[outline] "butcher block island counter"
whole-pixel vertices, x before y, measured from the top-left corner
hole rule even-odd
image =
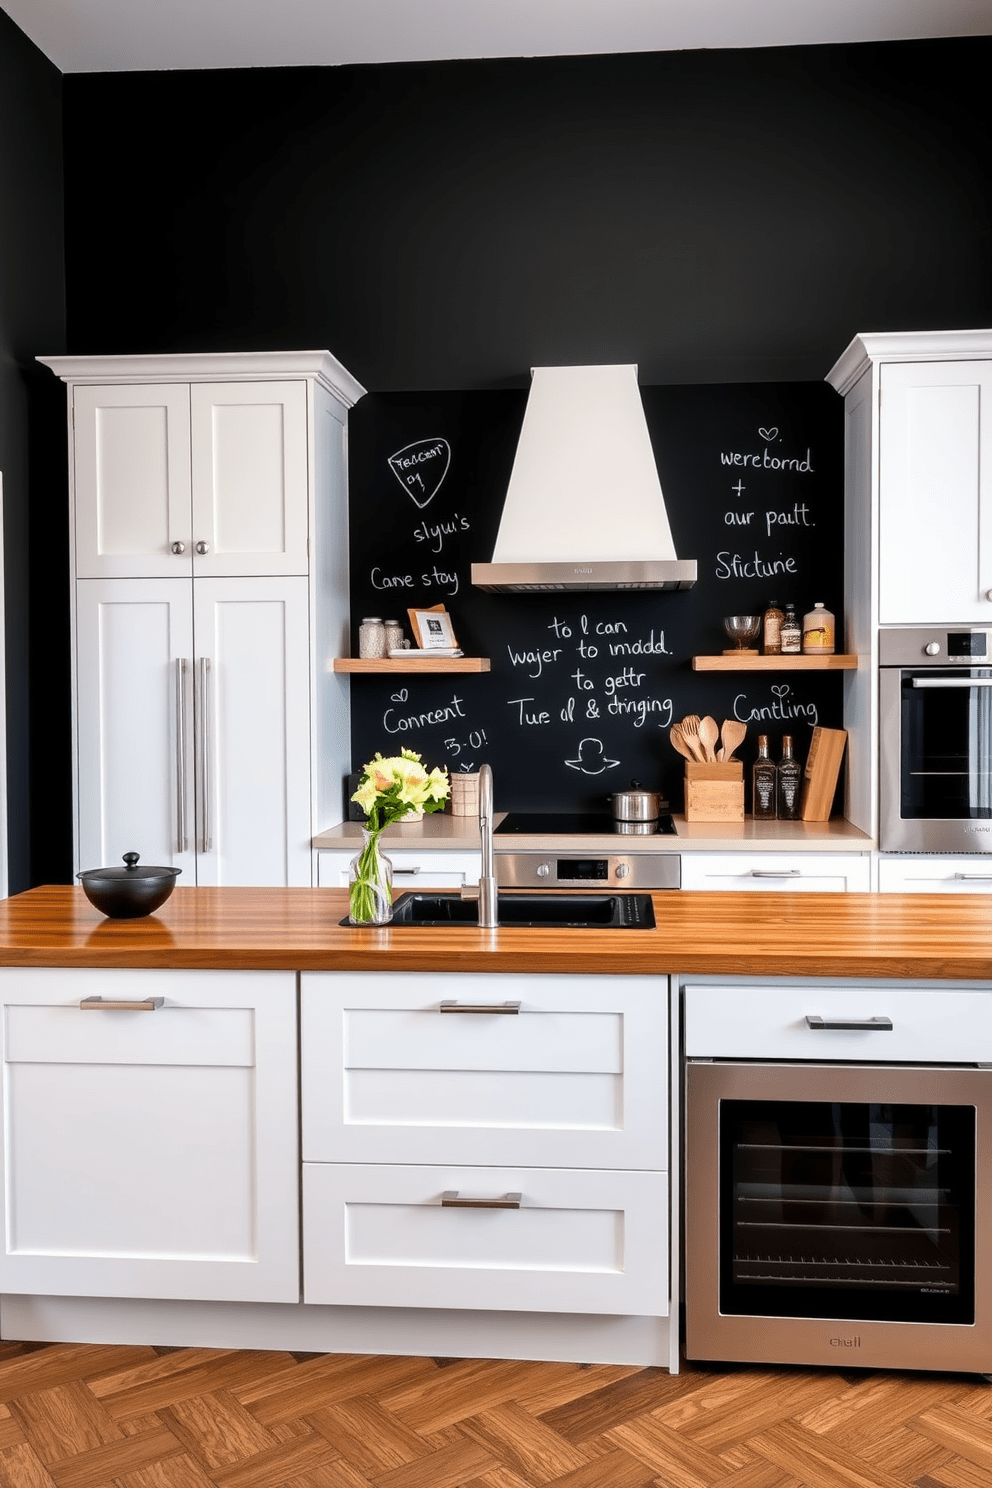
[[[992,978],[992,895],[748,894],[680,891],[653,894],[656,928],[643,930],[416,927],[356,928],[339,923],[348,913],[347,892],[335,889],[179,888],[154,916],[132,921],[107,920],[88,903],[81,889],[51,885],[0,902],[0,966],[318,971],[356,971],[666,975],[681,973],[811,977]]]
[[[0,1252],[0,1333],[7,1338],[651,1364],[680,1366],[681,1013],[694,996],[699,1037],[742,1021],[750,1035],[764,1006],[791,1038],[803,1016],[866,998],[857,1016],[910,1012],[927,1040],[967,1012],[976,1012],[966,1059],[991,1060],[992,898],[972,896],[670,892],[653,895],[654,929],[348,928],[345,890],[181,888],[151,918],[107,921],[77,889],[53,885],[0,902],[4,1239]],[[884,1035],[895,1058],[903,1030]]]

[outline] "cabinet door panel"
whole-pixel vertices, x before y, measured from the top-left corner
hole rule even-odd
[[[193,542],[208,544],[206,554],[194,553],[194,571],[198,576],[307,574],[308,472],[306,389],[304,382],[251,383],[193,384],[191,394]]]
[[[668,1258],[668,1188],[666,1174],[649,1172],[561,1171],[530,1167],[505,1169],[303,1164],[305,1302],[310,1303],[629,1314],[664,1317],[669,1311]],[[518,1208],[458,1208],[441,1206],[446,1191],[477,1199],[519,1195]]]
[[[189,386],[167,385],[76,387],[73,394],[76,571],[78,577],[188,576],[191,571],[190,511]],[[184,553],[176,556],[170,548],[174,541],[184,542]]]
[[[879,617],[882,623],[948,623],[992,620],[992,480],[992,364],[984,362],[894,364],[881,368],[880,453],[880,554]]]
[[[308,886],[311,878],[308,591],[306,578],[194,580],[197,693],[198,882],[205,885]]]
[[[1,1290],[59,1295],[289,1301],[298,1300],[295,977],[289,973],[7,970],[0,973],[3,1008],[3,1093],[5,1240],[0,1257]],[[81,1010],[80,999],[95,996],[113,1000],[164,998],[155,1011]]]
[[[634,1169],[667,1167],[667,978],[592,977],[315,973],[302,978],[302,1091],[305,1159],[320,1162],[475,1162]],[[442,1000],[471,1006],[520,1002],[520,1013],[440,1012]]]
[[[682,854],[682,890],[701,890],[755,892],[868,892],[870,888],[870,860],[868,854],[812,853],[795,853],[726,854],[701,852]]]
[[[77,752],[79,819],[78,848],[81,868],[118,864],[124,852],[137,851],[146,863],[179,866],[187,883],[195,882],[192,809],[191,693],[185,683],[185,718],[180,703],[177,663],[185,659],[191,668],[193,647],[190,580],[82,580],[77,583]]]

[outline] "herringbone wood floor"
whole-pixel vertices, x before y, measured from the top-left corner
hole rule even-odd
[[[641,1488],[989,1488],[992,1483],[992,1386],[968,1377],[759,1368],[687,1368],[682,1375],[628,1367],[73,1345],[44,1345],[0,1344],[0,1483],[3,1488],[537,1488]]]

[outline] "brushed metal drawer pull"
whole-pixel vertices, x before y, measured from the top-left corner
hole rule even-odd
[[[806,1022],[809,1029],[816,1031],[893,1031],[893,1024],[890,1018],[881,1015],[859,1020],[826,1020],[817,1015],[806,1015]]]
[[[510,1192],[499,1198],[473,1198],[460,1196],[459,1191],[450,1190],[442,1192],[441,1201],[441,1207],[450,1207],[480,1209],[520,1209],[522,1196],[520,1192]]]
[[[750,870],[750,876],[757,878],[787,878],[801,876],[801,870],[794,868],[786,870],[764,870],[754,869]]]
[[[952,877],[956,880],[983,881],[986,882],[992,881],[992,874],[967,873],[961,872],[955,872]]]
[[[521,1008],[521,1001],[507,1001],[502,1003],[484,1004],[476,1004],[460,1003],[454,1000],[445,1000],[440,1003],[439,1010],[442,1014],[449,1013],[489,1015],[518,1015]]]
[[[143,1011],[153,1011],[164,1004],[164,997],[152,997],[140,1000],[131,999],[115,1000],[95,996],[81,1000],[79,1004],[80,1010]]]
[[[396,867],[394,863],[393,870],[393,878],[404,876],[412,876],[419,875],[421,868],[420,866],[406,867]]]

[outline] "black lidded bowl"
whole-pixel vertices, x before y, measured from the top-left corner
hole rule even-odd
[[[174,867],[139,866],[139,853],[129,852],[123,855],[124,867],[101,868],[82,871],[77,874],[87,898],[97,909],[110,918],[130,919],[148,915],[160,907],[171,895],[177,877],[182,870]]]

